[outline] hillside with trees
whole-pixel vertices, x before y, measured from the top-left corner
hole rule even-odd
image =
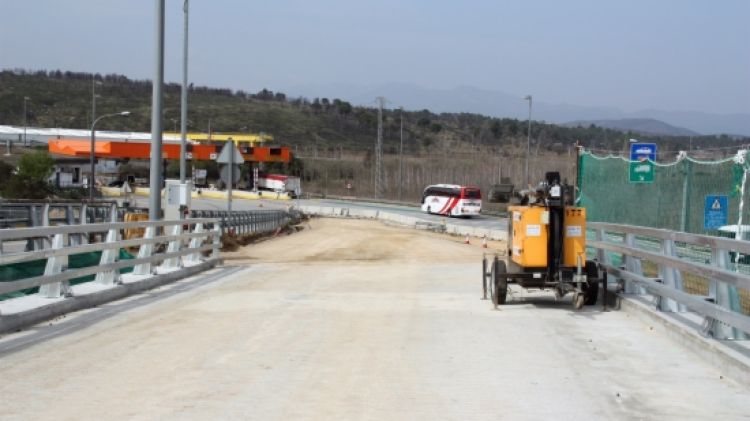
[[[377,129],[377,108],[354,106],[342,98],[312,98],[294,97],[267,89],[252,93],[238,90],[190,85],[189,94],[188,131],[221,132],[263,132],[273,135],[277,144],[290,146],[305,164],[296,168],[305,179],[307,190],[330,194],[347,194],[369,196],[374,194],[374,151]],[[453,182],[479,185],[484,188],[507,177],[519,185],[522,177],[527,144],[527,121],[463,113],[433,113],[428,110],[407,110],[403,111],[404,149],[403,177],[400,177],[399,150],[401,112],[397,109],[385,109],[383,126],[386,178],[386,197],[396,198],[401,187],[403,198],[416,199],[425,184],[436,182]],[[103,75],[55,70],[49,71],[0,70],[0,125],[23,125],[23,98],[28,96],[27,125],[38,127],[90,128],[92,83],[96,83],[97,115],[128,110],[132,112],[128,118],[102,120],[96,128],[103,130],[150,132],[151,83],[147,80],[133,80],[117,74]],[[594,125],[569,127],[533,121],[531,125],[530,166],[533,180],[539,179],[544,171],[558,169],[572,179],[574,164],[571,151],[576,142],[601,153],[625,153],[629,139],[639,135]],[[750,140],[719,136],[684,137],[652,136],[647,140],[657,142],[664,157],[671,157],[679,150],[711,150],[712,156],[729,153]],[[164,92],[164,126],[167,131],[180,130],[180,84],[167,83]]]

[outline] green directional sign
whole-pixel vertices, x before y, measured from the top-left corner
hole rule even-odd
[[[654,163],[648,160],[641,161],[631,161],[629,171],[629,179],[630,183],[653,183],[654,179],[655,169]]]

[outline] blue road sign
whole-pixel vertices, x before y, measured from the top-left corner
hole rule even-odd
[[[727,225],[728,213],[728,196],[724,195],[708,195],[705,197],[704,220],[704,229],[717,229],[722,226]]]
[[[653,162],[656,162],[657,145],[654,143],[631,143],[630,152],[630,161],[642,161],[647,159]]]

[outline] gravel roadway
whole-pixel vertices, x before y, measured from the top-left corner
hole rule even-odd
[[[511,303],[497,311],[480,298],[480,244],[465,245],[460,238],[391,227],[372,221],[315,219],[301,233],[269,240],[226,254],[226,265],[239,266],[231,275],[111,313],[95,323],[86,323],[86,315],[95,315],[109,306],[68,316],[51,324],[67,327],[67,332],[3,354],[3,345],[40,334],[42,327],[0,339],[0,419],[71,420],[92,419],[245,419],[394,420],[571,419],[738,419],[750,417],[749,390],[677,345],[659,331],[622,312],[573,311],[569,301],[512,290]],[[201,282],[199,278],[178,283]]]

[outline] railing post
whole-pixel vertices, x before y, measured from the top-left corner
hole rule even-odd
[[[173,225],[170,231],[172,236],[176,236],[181,237],[170,241],[167,248],[167,253],[173,253],[181,251],[182,242],[181,238],[182,232],[182,223],[177,224]],[[180,257],[171,257],[173,258],[168,258],[163,262],[162,267],[166,269],[176,269],[182,267],[182,262]]]
[[[213,230],[213,247],[211,257],[214,259],[218,259],[220,254],[221,242],[222,230],[221,226],[215,224]]]
[[[639,275],[643,275],[641,262],[640,259],[625,254],[623,257],[625,269],[629,272]],[[644,288],[630,281],[625,281],[625,293],[642,295],[646,293]],[[628,247],[635,248],[635,240],[636,238],[635,234],[629,233],[625,233],[625,243]]]
[[[205,237],[194,237],[190,239],[189,248],[196,250],[202,246]],[[201,256],[200,252],[196,251],[188,255],[186,261],[192,263],[196,263],[200,262],[200,258]],[[192,233],[204,233],[204,227],[203,223],[197,223]]]
[[[80,225],[84,225],[88,223],[87,212],[88,214],[88,205],[84,203],[81,207],[79,211]],[[89,241],[88,234],[82,232],[79,237],[80,244],[88,244]]]
[[[57,282],[49,284],[41,285],[39,289],[39,295],[45,298],[58,298],[66,294],[69,289],[67,280],[64,282]],[[45,267],[44,276],[49,276],[56,275],[67,269],[68,263],[68,255],[63,256],[53,256],[48,258]],[[54,249],[61,249],[65,247],[65,236],[62,234],[55,234],[53,238],[51,248]]]
[[[739,297],[736,287],[723,282],[712,279],[709,282],[709,299],[711,299],[718,305],[736,312],[740,311]],[[705,333],[717,339],[724,340],[732,339],[739,340],[747,339],[747,335],[743,332],[733,327],[709,317],[704,321]],[[723,269],[730,270],[734,269],[733,268],[728,250],[716,249],[712,249],[711,264],[716,267]]]
[[[100,261],[100,266],[106,265],[116,262],[118,259],[120,250],[119,245],[120,238],[118,229],[110,229],[107,234],[106,243],[111,246],[103,250]],[[95,281],[96,282],[103,285],[109,286],[119,282],[119,270],[105,270],[96,274]]]
[[[118,208],[116,203],[114,203],[110,205],[109,210],[109,218],[111,222],[118,222],[119,218],[118,212]]]
[[[661,264],[659,266],[659,276],[663,284],[671,287],[680,291],[683,291],[683,284],[680,271],[672,267]],[[670,312],[684,312],[686,309],[684,305],[679,304],[674,300],[662,297],[659,297],[658,307],[661,311]],[[675,245],[673,240],[663,239],[661,243],[661,251],[663,255],[671,257],[676,257]]]
[[[140,245],[137,257],[138,259],[151,257],[153,254],[154,244],[155,243],[151,242]],[[152,275],[151,263],[142,263],[135,266],[133,273],[137,275]],[[157,226],[149,226],[145,228],[144,239],[152,240],[154,239]]]

